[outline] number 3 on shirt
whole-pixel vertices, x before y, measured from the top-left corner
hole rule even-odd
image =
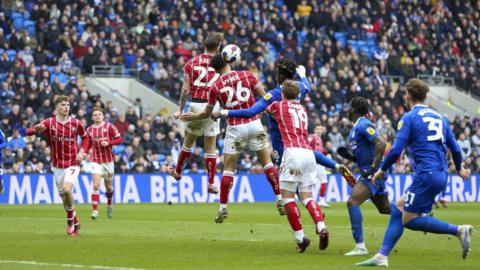
[[[434,133],[436,134],[427,136],[427,140],[429,141],[433,141],[442,140],[443,142],[443,124],[442,119],[440,119],[429,117],[424,117],[422,118],[423,122],[429,123],[428,124],[428,130],[431,131],[436,132]]]

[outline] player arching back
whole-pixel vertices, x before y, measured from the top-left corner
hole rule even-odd
[[[239,155],[246,146],[256,153],[260,162],[264,167],[266,177],[272,187],[277,199],[277,207],[281,215],[284,213],[278,181],[277,169],[273,165],[268,148],[267,138],[262,125],[257,115],[250,118],[228,118],[224,150],[224,168],[220,192],[220,207],[215,222],[220,223],[228,216],[227,209],[228,195],[232,186],[234,174],[236,170]],[[218,54],[213,57],[211,65],[221,76],[213,85],[210,89],[208,105],[203,112],[195,114],[191,112],[180,116],[183,121],[192,121],[198,119],[203,119],[211,116],[215,104],[218,100],[224,109],[247,109],[253,106],[255,102],[255,95],[262,96],[266,93],[263,87],[254,74],[248,71],[233,71],[228,63]]]
[[[184,80],[179,105],[179,110],[173,115],[176,119],[184,112],[188,111],[193,112],[200,112],[204,110],[207,104],[209,87],[220,77],[210,65],[212,57],[218,52],[223,39],[223,34],[215,32],[210,32],[204,42],[205,51],[187,62],[184,67]],[[208,176],[208,193],[218,194],[218,190],[214,185],[214,178],[216,170],[216,138],[220,131],[219,123],[206,117],[206,119],[185,122],[185,131],[183,144],[181,153],[179,155],[175,168],[171,167],[168,168],[168,173],[173,176],[176,180],[180,180],[183,167],[185,162],[191,155],[193,146],[198,136],[204,136],[205,165]],[[187,105],[187,97],[190,97],[190,101]]]
[[[299,210],[296,204],[295,196],[298,192],[299,197],[309,212],[316,226],[316,233],[320,235],[319,243],[319,247],[322,251],[327,248],[329,235],[324,220],[324,216],[320,208],[312,197],[312,192],[317,181],[315,176],[317,172],[315,157],[308,141],[308,117],[305,109],[297,100],[300,91],[296,83],[290,80],[285,80],[282,84],[282,92],[283,100],[274,102],[267,110],[277,121],[284,145],[284,153],[281,165],[280,184],[284,205],[287,215],[288,220],[294,232],[297,245],[297,251],[302,254],[309,245],[310,241],[304,234],[300,218]]]
[[[462,167],[461,149],[456,141],[447,119],[441,115],[435,110],[425,105],[425,100],[430,87],[424,82],[417,79],[410,79],[405,86],[407,93],[407,101],[411,110],[403,116],[398,125],[398,132],[393,146],[381,167],[372,178],[372,182],[382,179],[386,170],[392,166],[401,154],[404,147],[408,146],[415,165],[415,175],[412,183],[396,204],[390,204],[391,212],[390,219],[381,248],[374,257],[356,265],[365,266],[388,266],[388,256],[395,245],[402,235],[405,227],[412,230],[441,234],[449,234],[457,237],[460,241],[462,249],[462,257],[466,258],[470,250],[470,240],[473,227],[469,225],[458,225],[450,224],[436,218],[427,215],[431,210],[435,198],[447,184],[448,176],[447,170],[446,145],[450,150],[459,176],[466,180],[470,177],[470,171]]]
[[[113,218],[113,210],[111,206],[114,191],[112,183],[114,172],[114,160],[112,147],[122,143],[122,138],[116,127],[112,124],[104,121],[104,113],[103,109],[99,107],[92,108],[92,116],[93,124],[87,128],[87,135],[88,133],[90,143],[87,150],[87,154],[91,149],[90,160],[92,163],[92,193],[91,197],[92,203],[92,211],[91,218],[95,221],[98,217],[98,205],[100,201],[100,192],[101,179],[103,178],[106,190],[107,204],[107,218]]]
[[[385,189],[385,184],[386,178],[379,180],[374,184],[371,180],[373,173],[379,168],[385,152],[386,144],[382,137],[376,129],[372,122],[368,119],[369,107],[368,101],[362,97],[354,97],[350,102],[347,109],[349,119],[355,124],[349,134],[349,139],[350,149],[341,146],[337,151],[342,157],[357,163],[357,165],[361,171],[361,176],[359,180],[352,189],[352,192],[347,201],[352,233],[356,245],[353,250],[344,254],[347,256],[359,256],[368,254],[368,250],[365,246],[363,232],[363,219],[360,207],[366,200],[370,199],[381,214],[390,214],[388,195]]]

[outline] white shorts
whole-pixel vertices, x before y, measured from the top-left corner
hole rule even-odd
[[[73,185],[77,182],[80,171],[80,167],[78,166],[71,166],[67,168],[58,168],[52,167],[52,170],[54,174],[54,178],[58,192],[61,193],[63,192],[63,183],[65,182],[72,183]]]
[[[315,157],[311,150],[299,148],[287,148],[284,152],[280,169],[280,188],[292,192],[296,192],[298,188],[302,192],[311,192],[314,186],[317,182],[316,176],[317,172]]]
[[[321,165],[317,164],[316,177],[320,182],[321,184],[326,183],[327,183],[327,179],[325,167]]]
[[[246,146],[252,151],[256,152],[268,147],[268,143],[266,134],[259,118],[257,120],[244,124],[235,125],[231,125],[227,126],[225,139],[224,142],[224,154],[237,154],[241,153]]]
[[[185,122],[185,127],[184,127],[187,132],[192,134],[196,136],[205,136],[212,137],[217,136],[220,132],[220,121],[215,121],[208,117],[208,118]],[[209,103],[205,103],[189,102],[189,111],[195,113],[202,112]],[[213,110],[213,112],[219,111],[220,109],[218,102],[217,102]]]
[[[95,174],[110,178],[114,173],[114,164],[113,162],[105,163],[98,163],[94,162],[90,165],[92,166],[91,174]]]

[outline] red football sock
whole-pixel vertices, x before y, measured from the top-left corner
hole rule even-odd
[[[321,210],[321,209],[315,201],[311,198],[304,200],[304,204],[305,206],[308,210],[311,217],[315,224],[316,224],[324,220],[324,216]]]
[[[74,225],[78,225],[79,223],[79,221],[76,215],[76,213],[73,220],[74,220]]]
[[[224,171],[223,176],[221,181],[220,192],[220,203],[223,204],[227,204],[230,190],[233,185],[233,172],[228,171]]]
[[[70,208],[66,206],[64,207],[66,212],[67,212],[67,219],[69,220],[73,220],[73,219],[75,215],[74,211],[74,207],[73,206]]]
[[[185,161],[190,157],[192,153],[191,154],[191,149],[182,148],[182,150],[180,154],[179,155],[176,167],[176,173],[181,174],[183,167]]]
[[[93,191],[95,192],[91,194],[92,206],[93,211],[94,211],[98,210],[98,206],[100,198],[100,196],[98,192],[99,191]]]
[[[266,177],[272,188],[276,196],[281,194],[279,186],[279,180],[277,170],[273,165],[271,162],[264,167]]]
[[[107,200],[107,204],[109,207],[112,203],[112,200],[114,192],[113,188],[112,191],[108,192],[107,190],[106,194]]]
[[[294,231],[298,231],[302,230],[301,218],[300,217],[300,212],[294,200],[290,202],[289,202],[284,205],[287,215],[288,220],[291,226]]]
[[[325,197],[326,190],[327,184],[325,183],[321,183],[319,194],[321,198],[322,196],[322,198]]]
[[[209,184],[213,184],[214,182],[214,178],[216,171],[216,158],[217,158],[216,154],[205,154],[205,166],[207,170]]]

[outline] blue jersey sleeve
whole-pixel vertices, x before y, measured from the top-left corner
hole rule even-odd
[[[259,100],[251,107],[247,109],[235,110],[229,110],[228,113],[228,117],[239,118],[250,118],[260,113],[265,111],[267,107],[273,103],[274,99],[272,99],[272,94],[269,92],[263,97]]]
[[[397,128],[398,132],[397,130],[396,138],[402,138],[406,140],[406,141],[409,139],[410,135],[411,120],[410,119],[408,116],[408,114],[407,114],[402,117],[402,118],[398,123]]]
[[[363,125],[359,127],[359,135],[365,138],[370,142],[372,142],[373,141],[375,137],[379,136],[379,134],[377,130],[375,129],[373,125]]]
[[[461,170],[462,158],[462,153],[460,147],[457,142],[453,133],[449,126],[448,119],[447,121],[445,117],[443,123],[446,127],[446,140],[445,142],[448,148],[450,149],[455,166],[456,170],[459,171]]]
[[[308,79],[305,77],[306,78],[301,78],[301,81],[298,82],[298,85],[300,89],[300,99],[303,99],[311,90],[311,85]]]
[[[327,157],[323,154],[319,152],[315,151],[313,151],[316,161],[316,163],[329,168],[334,169],[335,169],[336,165],[336,162]]]

